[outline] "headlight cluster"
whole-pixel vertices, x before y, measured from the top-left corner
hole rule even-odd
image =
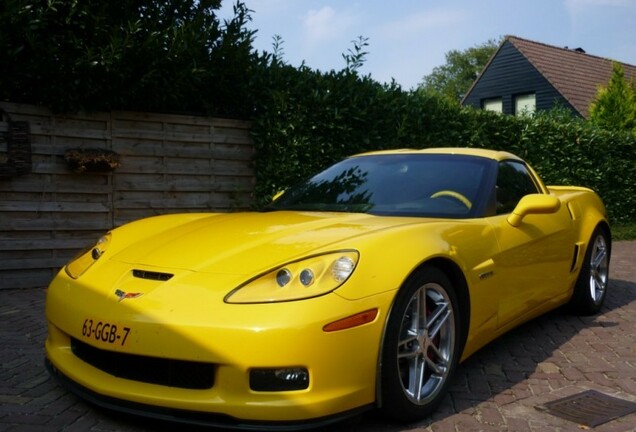
[[[334,290],[344,283],[352,274],[358,262],[359,256],[358,251],[346,250],[311,257],[298,261],[290,263],[261,275],[249,281],[235,289],[226,296],[225,301],[229,303],[265,303],[297,300],[319,296]]]
[[[95,245],[85,249],[79,254],[69,263],[65,266],[65,271],[71,278],[76,279],[80,277],[84,273],[100,258],[107,249],[110,243],[111,237],[110,232],[99,239]]]

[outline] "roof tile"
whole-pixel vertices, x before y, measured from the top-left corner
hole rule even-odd
[[[524,39],[514,36],[508,36],[504,39],[513,44],[528,60],[564,97],[583,117],[588,118],[589,114],[588,110],[597,93],[599,86],[606,86],[611,76],[613,60],[591,55],[572,49],[562,48]],[[626,78],[636,80],[636,66],[618,62],[622,65]]]

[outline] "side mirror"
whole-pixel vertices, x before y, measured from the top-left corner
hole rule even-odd
[[[559,199],[552,195],[540,194],[530,194],[523,197],[509,216],[507,220],[512,226],[517,227],[521,224],[522,220],[526,215],[533,214],[549,214],[557,212],[562,204]]]

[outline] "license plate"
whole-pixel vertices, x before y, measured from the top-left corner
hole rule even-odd
[[[102,321],[98,321],[88,318],[84,320],[82,328],[82,336],[86,338],[105,343],[123,346],[125,345],[127,338],[131,330],[129,327],[117,326],[119,325]]]

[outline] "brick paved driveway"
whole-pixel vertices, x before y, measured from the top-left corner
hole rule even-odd
[[[579,318],[555,312],[525,324],[481,350],[460,366],[447,398],[434,417],[417,424],[405,425],[388,424],[372,413],[363,417],[357,425],[345,425],[339,429],[366,432],[435,431],[581,431],[578,425],[535,410],[536,405],[591,389],[636,402],[636,241],[614,243],[610,288],[605,306],[598,316]],[[126,431],[173,430],[173,425],[137,419],[103,411],[88,405],[65,391],[50,379],[43,366],[43,344],[46,334],[43,312],[45,290],[2,290],[0,294],[0,431]],[[636,413],[594,428],[598,432],[636,431]]]

